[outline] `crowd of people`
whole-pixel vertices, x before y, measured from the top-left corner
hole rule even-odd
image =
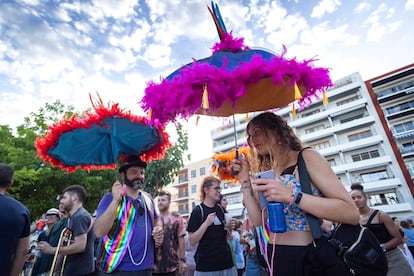
[[[240,190],[248,216],[243,219],[233,219],[227,210],[227,198],[221,194],[221,180],[213,176],[206,176],[200,184],[200,204],[194,207],[187,222],[179,213],[170,211],[171,193],[164,191],[159,191],[157,204],[150,195],[143,190],[146,163],[137,156],[129,156],[119,169],[121,181],[115,181],[110,191],[101,198],[93,217],[83,206],[88,194],[81,185],[71,185],[63,191],[57,208],[52,206],[38,223],[30,225],[30,211],[20,202],[6,194],[13,182],[13,170],[8,164],[0,164],[0,223],[9,227],[0,227],[0,276],[25,275],[57,275],[61,270],[66,276],[87,275],[143,276],[158,275],[215,276],[270,275],[284,276],[331,275],[351,275],[343,260],[323,266],[314,261],[315,248],[327,238],[334,224],[341,223],[365,226],[375,234],[386,255],[388,263],[388,275],[414,275],[414,229],[411,219],[399,220],[368,206],[368,197],[361,185],[352,185],[350,193],[341,184],[327,162],[317,151],[304,147],[294,132],[281,117],[266,111],[252,119],[247,126],[249,157],[235,159],[230,165],[240,181]],[[269,202],[282,202],[286,230],[275,233],[270,232],[266,248],[260,244],[260,232],[267,222],[270,212],[260,204],[259,193]],[[311,193],[302,190],[298,166],[299,156],[305,161],[311,184]],[[323,221],[323,235],[315,239],[308,218],[309,214]],[[275,176],[270,179],[256,178],[255,174],[272,170]],[[37,243],[32,246],[28,238],[33,232],[37,233]]]

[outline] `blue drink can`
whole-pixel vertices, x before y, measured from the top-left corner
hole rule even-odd
[[[269,202],[268,205],[268,214],[270,231],[273,233],[281,233],[286,232],[287,228],[286,224],[285,215],[283,209],[283,204],[279,202]]]

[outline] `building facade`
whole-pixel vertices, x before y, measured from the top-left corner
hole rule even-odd
[[[176,197],[172,197],[172,201],[177,209],[176,209],[184,218],[188,218],[191,213],[192,209],[199,203],[200,191],[199,187],[201,182],[204,177],[211,174],[211,157],[195,162],[188,164],[184,168],[180,170],[178,176],[175,181],[171,186],[178,191]]]
[[[410,189],[412,195],[414,195],[414,186],[413,182],[414,176],[414,64],[412,64],[369,80],[365,82],[376,109],[380,117],[382,126],[386,131],[387,135],[402,171]]]

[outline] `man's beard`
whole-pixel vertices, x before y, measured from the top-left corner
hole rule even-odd
[[[132,180],[130,180],[126,177],[125,176],[125,181],[124,181],[126,185],[134,189],[134,190],[138,190],[142,188],[144,183],[143,183],[142,179],[138,178],[136,178]]]

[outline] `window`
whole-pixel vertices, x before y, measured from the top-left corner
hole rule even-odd
[[[369,137],[373,136],[372,135],[372,134],[371,130],[367,130],[365,131],[364,131],[352,134],[348,136],[349,143],[350,142],[358,140]]]
[[[307,134],[315,132],[319,130],[322,130],[326,127],[322,124],[320,125],[319,125],[306,129],[305,132]]]
[[[201,167],[200,170],[200,176],[206,175],[205,174],[205,167]]]
[[[179,204],[178,206],[178,210],[180,214],[184,214],[189,212],[188,205],[189,204]]]
[[[351,116],[348,117],[340,120],[341,124],[342,124],[353,121],[354,120],[358,119],[363,118],[363,115],[365,114],[361,113],[359,114],[358,114]]]
[[[227,196],[227,201],[229,205],[235,204],[239,204],[242,203],[242,196],[239,194],[235,194],[237,195],[233,195]]]
[[[414,178],[414,161],[410,162],[406,162],[407,168],[411,176],[411,178]]]
[[[188,175],[186,174],[179,174],[178,181],[178,183],[181,183],[188,182]]]
[[[408,121],[403,123],[394,125],[394,129],[396,133],[402,133],[407,131],[414,130],[414,121]]]
[[[333,159],[327,159],[327,161],[331,167],[336,166],[336,162],[335,159],[331,158]]]
[[[195,178],[196,176],[196,170],[191,170],[191,178]]]
[[[385,192],[378,194],[368,195],[370,206],[389,205],[394,205],[399,203],[399,201],[395,191],[387,191],[389,192]]]
[[[394,87],[376,93],[377,97],[379,98],[393,94],[396,92],[404,90],[406,90],[405,92],[408,94],[413,92],[413,90],[412,89],[408,89],[414,86],[414,81],[409,81]]]
[[[379,157],[379,151],[377,150],[371,150],[373,151],[364,152],[352,155],[352,160],[355,162],[359,161],[366,160]]]
[[[328,141],[323,141],[325,142],[321,142],[316,144],[311,145],[311,147],[317,150],[323,149],[325,148],[329,148],[330,146],[330,142]]]
[[[192,185],[191,186],[191,193],[196,193],[197,191],[197,186],[198,185],[194,184]]]
[[[396,113],[413,108],[414,108],[414,100],[411,100],[411,101],[396,105],[397,106],[391,106],[393,107],[386,108],[384,113],[387,115],[391,115],[395,113]]]
[[[362,174],[360,175],[362,180],[364,183],[376,181],[386,179],[388,179],[388,175],[386,171],[384,170],[382,171],[380,171],[368,173]]]
[[[186,188],[180,188],[178,192],[178,197],[180,198],[184,197],[188,197],[188,189]]]
[[[360,98],[358,97],[360,96],[356,95],[355,96],[345,99],[341,101],[339,101],[335,104],[338,106],[339,106],[355,101]]]
[[[306,118],[307,117],[321,112],[319,111],[321,110],[317,109],[306,113],[304,113],[300,116],[303,118]]]
[[[405,153],[414,152],[414,142],[410,142],[408,143],[404,143],[402,146],[401,151],[400,149],[401,153]]]

